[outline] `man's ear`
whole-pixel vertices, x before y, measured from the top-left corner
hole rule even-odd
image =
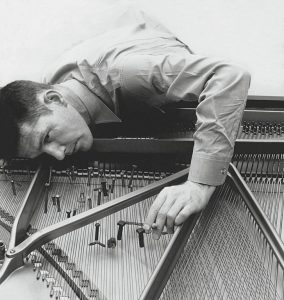
[[[48,104],[55,103],[67,107],[67,104],[63,97],[61,93],[55,90],[46,90],[44,93],[43,97],[44,103],[48,105]]]

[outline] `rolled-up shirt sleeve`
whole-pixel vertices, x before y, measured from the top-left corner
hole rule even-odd
[[[230,63],[189,53],[181,50],[180,53],[173,53],[152,55],[146,54],[131,55],[125,60],[122,72],[122,86],[146,101],[159,101],[155,105],[162,105],[166,102],[176,102],[183,100],[198,99],[196,130],[194,134],[194,146],[188,180],[214,186],[222,184],[225,180],[229,164],[233,154],[233,150],[246,101],[250,80],[250,74],[241,68]],[[166,97],[156,97],[162,94]]]

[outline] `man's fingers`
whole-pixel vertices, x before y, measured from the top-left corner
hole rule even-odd
[[[188,217],[194,213],[195,213],[200,210],[197,206],[193,205],[187,205],[179,212],[175,219],[175,225],[181,225]]]
[[[156,198],[151,207],[145,220],[144,226],[143,227],[147,234],[149,231],[150,230],[152,225],[156,220],[157,215],[161,207],[165,201],[166,199],[166,194],[165,189],[163,189]]]
[[[168,212],[171,208],[174,202],[174,199],[172,198],[168,195],[169,196],[164,196],[166,197],[164,202],[159,211],[156,217],[156,221],[155,223],[157,228],[153,229],[153,238],[155,239],[159,239],[163,230],[163,229],[166,224],[167,216]]]
[[[180,201],[178,201],[174,203],[174,204],[170,209],[167,214],[167,218],[166,222],[167,232],[169,233],[173,233],[174,231],[175,220],[180,211],[183,209],[184,205],[184,203]]]

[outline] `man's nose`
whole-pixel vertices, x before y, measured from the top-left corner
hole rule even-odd
[[[47,154],[52,156],[58,160],[63,160],[65,157],[65,151],[66,147],[58,144],[56,143],[47,143],[43,148],[43,152]]]

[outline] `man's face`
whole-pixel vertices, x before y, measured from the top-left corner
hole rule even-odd
[[[49,114],[41,115],[35,124],[24,123],[20,130],[20,135],[21,135],[19,143],[18,154],[21,157],[33,158],[38,156],[43,153],[49,154],[59,160],[64,159],[65,155],[70,155],[78,151],[88,151],[91,147],[93,142],[93,138],[89,128],[82,116],[70,105],[64,106],[56,103],[52,103],[47,106],[52,112]]]

